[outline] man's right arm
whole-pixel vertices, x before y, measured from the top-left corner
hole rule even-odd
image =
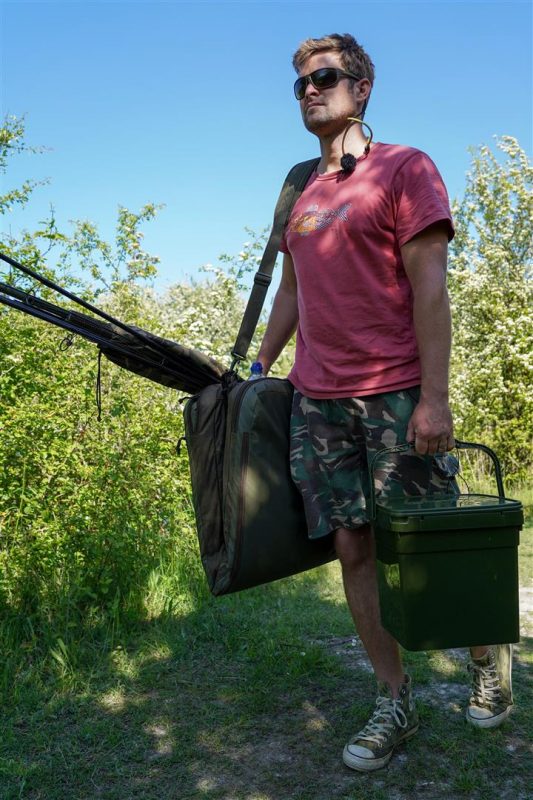
[[[276,293],[266,331],[258,353],[257,360],[263,364],[263,374],[266,375],[295,331],[298,323],[297,290],[297,285],[293,262],[290,255],[284,253],[281,283]]]

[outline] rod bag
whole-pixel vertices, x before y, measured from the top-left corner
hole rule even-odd
[[[226,368],[214,359],[198,351],[144,330],[136,326],[126,324],[115,318],[7,255],[0,252],[0,260],[15,268],[34,280],[52,289],[97,316],[89,316],[72,308],[65,308],[38,297],[31,291],[27,291],[13,285],[0,282],[0,304],[42,320],[65,330],[71,335],[78,335],[97,345],[100,351],[112,362],[125,369],[168,387],[191,394],[214,382],[221,381]]]

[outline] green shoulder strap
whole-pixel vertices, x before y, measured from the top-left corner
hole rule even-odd
[[[258,270],[255,275],[252,289],[234,347],[231,353],[234,359],[233,366],[237,362],[245,359],[261,313],[276,261],[284,228],[295,203],[305,187],[310,176],[321,159],[316,158],[311,160],[298,163],[291,169],[286,178],[276,205],[271,233],[263,254]]]

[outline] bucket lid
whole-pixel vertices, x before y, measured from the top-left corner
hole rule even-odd
[[[482,494],[454,495],[433,495],[406,497],[393,497],[377,498],[377,523],[396,529],[438,529],[481,526],[485,528],[512,525],[522,525],[523,521],[522,505],[519,501]]]

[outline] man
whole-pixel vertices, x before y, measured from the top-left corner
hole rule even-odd
[[[291,466],[293,477],[302,494],[311,538],[334,533],[347,601],[378,681],[376,708],[367,725],[344,747],[343,760],[351,768],[366,772],[386,765],[395,747],[418,730],[418,717],[412,698],[410,677],[404,674],[398,645],[380,623],[374,544],[367,511],[368,497],[367,460],[375,450],[413,441],[416,452],[389,463],[386,475],[378,470],[378,487],[387,492],[420,493],[432,488],[445,489],[448,481],[430,456],[443,455],[454,446],[452,418],[448,403],[448,370],[451,336],[450,313],[446,285],[447,244],[454,232],[446,190],[435,166],[425,154],[413,148],[371,142],[361,123],[374,82],[374,67],[369,57],[351,35],[333,35],[303,42],[292,61],[299,76],[294,88],[305,127],[319,138],[321,160],[292,212],[281,247],[284,254],[282,278],[258,357],[265,375],[297,329],[296,359],[289,377],[295,389],[291,423]],[[508,673],[504,677],[491,647],[471,647],[474,688],[466,718],[479,727],[495,727],[506,718],[512,705],[510,687],[510,647],[505,650]]]

